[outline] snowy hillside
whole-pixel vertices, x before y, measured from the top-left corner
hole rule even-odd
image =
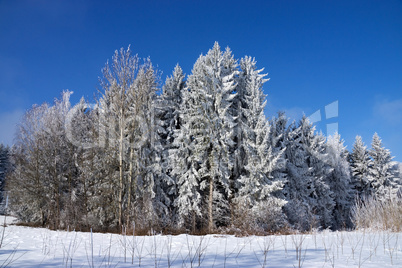
[[[190,235],[166,236],[159,235],[138,237],[95,233],[91,239],[91,233],[52,231],[47,229],[22,227],[11,225],[6,227],[3,244],[0,250],[0,267],[178,267],[381,267],[402,267],[402,233],[368,231],[342,232],[331,232],[327,231],[303,235],[290,235],[258,237],[254,236],[246,237],[238,237],[223,235],[191,236]]]

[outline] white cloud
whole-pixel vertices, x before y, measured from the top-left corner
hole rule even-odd
[[[392,101],[385,100],[379,101],[375,104],[374,109],[374,116],[378,119],[384,122],[388,123],[392,125],[399,125],[402,121],[402,99],[397,99],[395,100],[390,100]]]
[[[24,113],[23,109],[18,109],[13,111],[0,113],[0,143],[6,144],[11,146],[13,143],[13,139],[15,134],[16,128],[16,126],[20,121]]]
[[[296,107],[283,107],[275,105],[269,97],[268,100],[267,104],[265,108],[265,113],[268,118],[275,117],[277,116],[277,112],[282,111],[280,112],[285,112],[286,115],[291,123],[293,120],[297,120],[296,121],[301,119],[303,115],[309,115],[305,108],[294,106]]]
[[[290,118],[291,121],[296,120],[296,121],[301,119],[303,116],[304,115],[308,116],[310,114],[306,114],[306,109],[304,109],[300,107],[293,107],[291,108],[286,108],[281,111],[283,111],[285,112],[288,118]]]

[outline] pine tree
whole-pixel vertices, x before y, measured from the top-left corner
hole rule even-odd
[[[311,123],[309,122],[307,118],[303,117],[300,123],[304,139],[304,145],[308,152],[308,157],[306,160],[308,164],[312,169],[314,180],[314,184],[315,192],[313,196],[314,198],[314,204],[313,211],[316,216],[316,218],[318,225],[323,228],[328,228],[333,227],[333,210],[335,205],[333,192],[328,181],[328,175],[332,170],[327,161],[328,155],[326,152],[326,143],[325,145],[326,138],[320,133],[315,133],[315,129]]]
[[[348,153],[345,146],[343,145],[344,141],[340,137],[338,133],[327,138],[327,161],[332,170],[329,172],[327,180],[331,190],[334,194],[335,207],[334,208],[334,229],[339,229],[347,227],[351,229],[352,225],[350,219],[350,212],[351,206],[354,200],[354,190],[353,192],[350,176],[350,169],[348,161]]]
[[[286,176],[286,160],[285,156],[287,136],[287,128],[288,120],[284,112],[278,112],[277,117],[273,117],[270,123],[270,142],[272,149],[274,153],[281,153],[281,157],[278,161],[277,169],[273,173],[273,177],[277,180],[281,181],[285,183],[287,179]],[[279,196],[282,197],[282,191]]]
[[[284,208],[290,223],[296,227],[303,230],[307,230],[318,227],[325,228],[331,227],[332,223],[332,213],[334,206],[333,194],[326,180],[328,174],[330,170],[328,165],[325,161],[325,138],[319,134],[315,134],[315,129],[305,116],[300,121],[297,127],[292,124],[289,128],[285,155],[287,160],[287,182],[284,188],[284,194],[288,203]]]
[[[230,185],[230,172],[233,160],[230,154],[230,150],[234,143],[233,138],[234,115],[232,114],[235,84],[234,77],[237,71],[236,64],[228,48],[223,54],[217,42],[214,46],[205,56],[201,55],[194,65],[192,73],[187,81],[188,91],[183,98],[183,121],[182,132],[179,136],[183,138],[185,136],[189,137],[189,148],[191,156],[187,161],[186,168],[178,179],[180,189],[178,198],[176,202],[181,218],[188,217],[188,209],[182,206],[189,206],[189,202],[193,202],[191,210],[208,218],[208,230],[212,230],[217,222],[224,223],[228,214],[228,199],[231,194]],[[207,212],[205,212],[203,204],[207,204]]]
[[[176,65],[172,76],[167,78],[162,93],[158,98],[156,102],[155,108],[156,132],[157,134],[155,143],[157,152],[156,162],[158,173],[155,187],[156,191],[156,197],[160,210],[159,215],[163,215],[165,221],[175,221],[176,212],[174,209],[173,203],[178,194],[177,183],[175,176],[173,176],[172,171],[174,167],[173,162],[171,158],[176,150],[175,135],[180,130],[181,124],[179,116],[180,108],[182,101],[182,96],[185,86],[184,78],[185,76],[180,66]]]
[[[199,221],[195,218],[200,218],[202,215],[202,209],[203,205],[202,192],[200,188],[200,178],[198,178],[197,168],[197,164],[194,157],[193,150],[192,137],[190,133],[192,122],[191,118],[192,114],[191,111],[193,101],[187,87],[186,87],[182,93],[182,101],[179,110],[179,117],[180,127],[174,130],[174,134],[173,147],[170,152],[171,156],[171,160],[170,163],[172,168],[171,173],[172,177],[177,183],[177,196],[174,202],[174,207],[177,208],[177,214],[179,227],[187,227],[191,226],[193,232],[196,232],[196,223]]]
[[[371,191],[372,191],[371,186],[369,180],[369,171],[372,166],[372,161],[368,151],[362,140],[361,136],[356,136],[355,142],[351,153],[349,159],[351,171],[352,186],[356,194],[360,199],[368,197],[372,194]]]
[[[287,201],[284,210],[287,216],[289,223],[298,229],[306,230],[310,229],[314,221],[313,214],[313,203],[312,196],[315,190],[313,182],[314,180],[311,168],[306,164],[307,152],[302,143],[302,138],[299,126],[297,128],[294,122],[288,127],[286,135],[285,143],[286,172],[287,180],[284,186],[283,193]]]
[[[245,57],[240,61],[241,70],[238,87],[238,97],[239,109],[237,115],[238,120],[237,131],[237,166],[240,172],[238,180],[237,196],[236,200],[237,206],[244,206],[251,209],[255,215],[259,214],[260,206],[264,201],[270,200],[274,200],[271,205],[275,204],[277,207],[272,209],[277,217],[278,211],[282,210],[284,202],[275,197],[273,193],[279,193],[282,189],[284,181],[274,178],[274,172],[278,170],[282,160],[283,150],[276,152],[271,143],[271,127],[264,114],[264,108],[266,104],[266,97],[262,90],[262,86],[266,82],[265,75],[261,74],[262,70],[257,70],[255,61],[249,57]]]
[[[372,168],[370,169],[369,180],[373,189],[373,194],[376,199],[380,201],[385,200],[390,200],[396,198],[398,190],[401,186],[397,177],[396,172],[396,167],[395,162],[392,161],[393,157],[391,155],[390,151],[382,146],[382,142],[380,138],[376,132],[373,137],[371,146],[370,155],[372,159]]]

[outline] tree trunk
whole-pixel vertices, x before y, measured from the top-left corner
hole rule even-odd
[[[123,138],[124,133],[123,124],[123,118],[120,118],[120,135],[119,162],[119,183],[118,210],[118,223],[119,231],[122,226],[122,204],[123,186],[123,155],[124,151]],[[123,113],[121,110],[121,114]]]
[[[213,178],[211,175],[209,185],[209,193],[208,210],[208,229],[209,233],[211,233],[213,229],[213,214],[212,216],[213,210]]]
[[[132,190],[133,172],[133,161],[134,153],[134,149],[131,145],[130,152],[130,161],[129,165],[128,186],[128,195],[127,200],[128,198],[127,205],[127,215],[126,222],[127,226],[130,222],[131,210],[131,194]]]
[[[192,211],[192,234],[195,234],[196,226],[196,216],[194,211]]]
[[[59,177],[57,173],[57,159],[55,159],[54,162],[54,173],[53,177],[55,181],[56,185],[54,188],[56,198],[55,202],[56,201],[55,225],[55,229],[59,229],[60,223],[60,186]],[[56,156],[57,155],[57,151],[53,154]]]

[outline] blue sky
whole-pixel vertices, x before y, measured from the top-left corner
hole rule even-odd
[[[15,124],[26,110],[36,103],[51,102],[65,89],[74,90],[73,101],[78,101],[83,96],[90,100],[94,98],[103,66],[116,49],[130,45],[133,51],[141,57],[149,57],[162,73],[162,83],[178,62],[187,74],[191,73],[192,66],[200,54],[205,54],[217,40],[223,48],[229,46],[237,59],[247,55],[254,56],[260,68],[264,68],[271,80],[263,86],[268,98],[267,115],[272,116],[279,110],[285,110],[291,117],[300,118],[303,113],[309,115],[319,110],[322,118],[317,127],[325,133],[327,124],[338,123],[339,132],[350,150],[356,135],[360,135],[369,147],[373,133],[378,132],[385,146],[391,150],[396,160],[402,161],[402,0],[370,1],[201,1],[61,1],[54,0],[26,1],[0,1],[0,142],[11,143]],[[325,106],[338,101],[337,117],[326,119]]]

